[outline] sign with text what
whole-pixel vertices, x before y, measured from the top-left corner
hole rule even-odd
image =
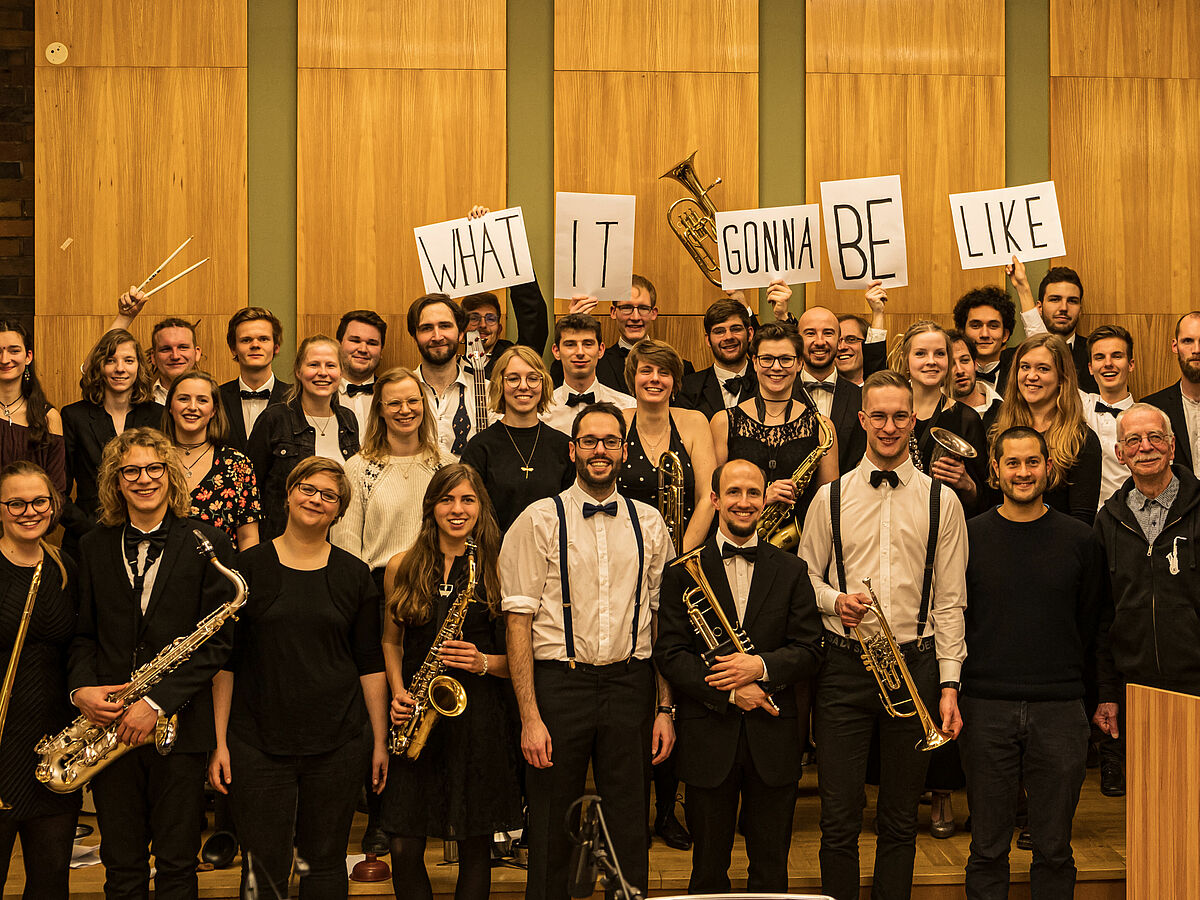
[[[789,284],[820,281],[819,248],[819,204],[806,205],[735,211],[718,211],[715,220],[720,257],[721,287],[726,290],[733,290],[766,287],[773,279],[781,278]]]
[[[477,219],[461,218],[413,228],[426,293],[445,293],[453,298],[500,289],[533,281],[534,275],[521,209],[517,207],[490,213]]]
[[[875,280],[881,280],[885,288],[908,285],[906,247],[900,177],[894,175],[820,183],[827,250],[836,288],[845,289],[865,287]]]
[[[1014,255],[1023,262],[1066,256],[1065,245],[1054,183],[1048,181],[1015,187],[976,192],[951,194],[949,198],[962,268],[966,270],[997,265],[1009,265]]]
[[[636,197],[632,195],[557,192],[556,197],[555,263],[555,297],[564,299],[577,295],[593,296],[603,301],[627,300],[630,296],[633,267]]]

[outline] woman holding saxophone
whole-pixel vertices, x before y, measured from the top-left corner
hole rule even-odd
[[[435,472],[423,499],[421,529],[412,547],[390,560],[385,575],[388,608],[382,641],[393,698],[391,716],[394,732],[404,732],[415,709],[424,708],[427,697],[410,695],[408,688],[427,682],[434,668],[458,681],[466,700],[459,716],[439,716],[416,760],[412,752],[392,758],[380,825],[390,835],[393,884],[398,898],[430,898],[431,888],[423,859],[427,835],[458,841],[459,870],[456,899],[486,898],[490,891],[490,853],[492,833],[521,826],[521,810],[515,750],[510,740],[500,681],[508,675],[504,621],[499,616],[500,591],[497,560],[501,539],[489,497],[477,472],[466,464],[453,464]],[[430,652],[448,614],[463,613],[461,634],[442,643],[440,652]]]
[[[35,746],[43,735],[56,732],[72,719],[72,709],[67,700],[66,663],[68,645],[74,633],[76,613],[74,567],[42,540],[58,519],[63,500],[44,471],[34,463],[18,460],[0,471],[0,661],[7,673],[0,705],[0,841],[0,894],[6,881],[15,838],[20,834],[25,868],[24,897],[28,900],[66,900],[69,894],[69,864],[80,800],[80,794],[56,795],[34,780]]]

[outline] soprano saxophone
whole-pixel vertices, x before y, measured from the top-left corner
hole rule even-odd
[[[79,789],[106,766],[137,746],[121,743],[116,736],[120,719],[107,726],[97,726],[81,715],[59,734],[43,738],[35,748],[41,759],[35,770],[35,777],[52,791],[66,793]],[[207,558],[214,568],[233,583],[237,591],[236,596],[203,618],[192,633],[176,639],[133,673],[126,687],[109,695],[109,702],[120,702],[125,710],[147,695],[151,688],[190,657],[198,648],[216,634],[247,600],[248,586],[241,574],[219,562],[211,544],[198,529],[192,531],[198,541],[197,552]],[[177,735],[177,715],[167,716],[160,713],[153,735],[141,743],[153,741],[159,754],[166,755],[173,749]]]
[[[451,606],[420,668],[414,676],[408,690],[413,705],[411,717],[404,724],[392,726],[390,734],[390,753],[414,760],[419,757],[439,716],[457,717],[466,709],[467,701],[465,690],[459,682],[444,672],[446,666],[440,657],[441,648],[447,641],[460,639],[470,603],[474,600],[476,581],[476,543],[468,539],[466,543],[468,574],[466,586]]]

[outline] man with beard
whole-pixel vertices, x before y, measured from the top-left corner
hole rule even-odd
[[[815,677],[823,655],[820,618],[804,564],[793,555],[758,540],[756,527],[763,508],[765,485],[762,470],[746,460],[732,460],[715,470],[710,498],[718,513],[719,527],[700,552],[700,565],[725,615],[742,628],[753,644],[754,654],[736,653],[731,646],[712,658],[691,625],[682,597],[696,584],[680,565],[669,566],[664,576],[655,659],[671,684],[680,710],[676,755],[678,775],[687,783],[686,808],[694,844],[689,894],[728,893],[730,857],[740,805],[749,863],[748,891],[787,893],[787,863],[802,752],[797,729],[797,686]]]
[[[1094,638],[1103,581],[1103,559],[1093,532],[1078,520],[1048,507],[1043,501],[1050,466],[1045,438],[1033,428],[1018,426],[1004,431],[991,446],[991,475],[1004,497],[1002,505],[970,521],[967,575],[966,641],[971,650],[963,666],[959,704],[964,725],[960,741],[972,819],[972,839],[966,871],[966,893],[969,898],[1007,899],[1009,892],[1009,853],[1022,782],[1028,797],[1028,830],[1034,846],[1029,878],[1034,896],[1070,900],[1077,875],[1071,848],[1072,821],[1085,774],[1089,721],[1084,705],[1084,672],[1090,668],[1086,656]]]
[[[983,422],[985,433],[989,430],[994,421],[1002,403],[1002,399],[989,383],[977,378],[977,363],[975,343],[961,332],[956,329],[948,332],[951,339],[952,353],[950,362],[952,373],[951,385],[953,398],[969,406],[979,414]]]
[[[748,351],[754,331],[750,312],[743,303],[731,297],[724,297],[712,303],[705,312],[703,324],[714,364],[684,377],[677,404],[682,407],[698,410],[710,419],[719,411],[734,406],[754,395],[756,388],[755,376],[748,362]]]
[[[1168,415],[1175,436],[1175,461],[1195,473],[1195,464],[1200,455],[1200,311],[1192,311],[1181,317],[1177,323],[1171,348],[1177,357],[1181,378],[1175,384],[1144,398],[1143,402],[1156,406]]]
[[[477,431],[475,416],[476,395],[472,374],[457,355],[460,337],[466,325],[467,318],[460,305],[445,294],[426,294],[416,299],[409,308],[407,315],[407,329],[416,342],[423,363],[416,370],[437,423],[439,443],[446,451],[457,458]]]
[[[613,852],[629,882],[645,892],[648,880],[647,784],[650,765],[666,759],[675,743],[670,687],[656,674],[650,659],[663,569],[673,554],[667,526],[656,509],[617,494],[617,476],[626,457],[626,423],[618,407],[601,402],[582,409],[573,422],[570,453],[578,479],[566,492],[530,504],[507,532],[500,555],[502,606],[506,614],[508,662],[521,718],[521,747],[526,763],[529,853],[526,898],[564,900],[568,895],[570,842],[563,825],[569,806],[584,791],[589,761],[608,822]]]
[[[1083,288],[1079,274],[1068,266],[1051,267],[1040,283],[1035,309],[1022,311],[1022,319],[1027,337],[1046,331],[1058,335],[1064,339],[1070,348],[1078,375],[1080,389],[1086,393],[1097,393],[1098,387],[1089,367],[1087,336],[1076,333],[1083,300]]]
[[[358,423],[360,436],[365,436],[376,373],[386,340],[387,324],[377,312],[366,309],[350,310],[342,316],[335,335],[340,344],[347,363],[347,368],[339,385],[338,396],[339,403],[354,413]]]
[[[836,316],[825,307],[815,307],[804,312],[799,319],[798,328],[802,343],[801,352],[802,370],[796,385],[802,384],[815,403],[819,412],[831,420],[837,436],[839,471],[846,472],[855,467],[862,458],[866,445],[866,436],[858,419],[861,407],[862,389],[839,374],[836,368],[836,357],[840,336],[839,324]]]

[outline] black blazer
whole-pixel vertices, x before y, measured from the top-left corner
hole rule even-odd
[[[1195,467],[1183,404],[1180,381],[1176,381],[1174,384],[1155,393],[1143,398],[1141,402],[1150,404],[1165,412],[1170,420],[1175,437],[1175,462],[1195,472]]]
[[[230,433],[227,438],[226,443],[245,453],[248,443],[249,433],[242,413],[240,391],[238,379],[236,378],[219,386],[220,400],[230,424]],[[292,385],[276,378],[268,402],[268,406],[285,402],[286,395]]]
[[[837,438],[839,454],[838,459],[839,473],[846,473],[858,465],[866,451],[866,434],[858,418],[862,403],[862,388],[839,375],[836,381],[829,417],[833,424]]]
[[[99,512],[97,474],[104,448],[116,435],[113,421],[102,406],[81,399],[61,409],[66,461],[66,494],[68,498],[74,485],[75,500],[66,502],[61,520],[65,530],[64,543],[70,555],[74,555],[80,538],[95,526]],[[125,428],[144,427],[161,428],[164,408],[153,401],[133,405],[126,416]]]
[[[1086,393],[1098,393],[1098,386],[1089,369],[1088,351],[1087,344],[1088,336],[1076,332],[1074,342],[1070,347],[1078,377],[1079,388]]]
[[[679,395],[676,400],[676,405],[682,408],[698,410],[711,420],[716,413],[726,408],[719,378],[715,374],[713,365],[684,377]],[[755,395],[758,387],[752,366],[748,366],[741,390],[738,396],[738,403],[742,402]]]
[[[745,714],[729,700],[729,693],[712,688],[703,681],[709,671],[700,657],[705,645],[692,628],[682,601],[683,591],[694,586],[690,577],[679,565],[666,568],[662,584],[654,658],[662,673],[673,686],[677,709],[675,759],[680,780],[702,788],[717,787],[733,767],[743,722],[754,765],[768,785],[794,784],[802,772],[795,689],[776,690],[815,678],[824,656],[822,625],[805,563],[797,557],[760,541],[743,627],[766,666],[780,715],[775,718],[759,708]],[[702,568],[728,617],[735,618],[735,607],[715,538],[709,538],[701,553]]]
[[[233,552],[229,538],[220,530],[192,519],[181,519],[168,512],[168,536],[145,615],[131,589],[122,544],[124,526],[99,527],[82,539],[78,569],[79,614],[74,638],[69,649],[69,690],[96,685],[121,684],[129,680],[133,669],[148,662],[175,639],[193,633],[200,619],[235,596],[235,587],[196,551],[197,542],[192,530],[200,530],[213,545],[221,562],[232,566]],[[202,752],[216,748],[211,681],[228,657],[232,644],[232,620],[227,623],[178,667],[151,689],[147,695],[169,715],[179,713],[178,752]]]

